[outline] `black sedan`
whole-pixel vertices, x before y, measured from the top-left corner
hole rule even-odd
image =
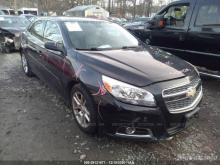
[[[198,118],[198,114],[202,97],[202,87],[200,78],[196,69],[190,64],[162,50],[150,47],[139,41],[132,35],[122,27],[114,23],[85,18],[58,18],[44,17],[32,23],[26,31],[22,34],[21,41],[21,59],[24,72],[27,76],[37,75],[41,79],[59,94],[72,109],[75,120],[82,131],[93,134],[98,132],[116,137],[137,139],[140,140],[166,140],[171,138],[175,134],[188,126]]]

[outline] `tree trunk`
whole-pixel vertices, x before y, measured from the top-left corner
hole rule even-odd
[[[138,0],[134,0],[134,5],[133,14],[134,12],[133,18],[135,18],[136,14],[136,1]]]

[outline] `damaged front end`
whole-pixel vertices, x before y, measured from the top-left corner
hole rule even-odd
[[[13,31],[12,29],[12,31],[1,28],[0,29],[0,51],[3,52],[9,53],[15,50],[19,50],[20,48],[20,36],[21,32],[19,31]]]

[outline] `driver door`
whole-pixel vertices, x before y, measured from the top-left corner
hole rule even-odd
[[[195,2],[191,0],[188,1],[184,1],[184,3],[175,3],[168,6],[158,14],[164,16],[164,20],[165,28],[160,30],[158,29],[150,30],[148,38],[146,42],[150,45],[157,46],[171,52],[175,51],[183,51],[185,47],[184,46],[186,39],[189,26],[189,24],[191,16]],[[147,28],[146,32],[149,31]]]

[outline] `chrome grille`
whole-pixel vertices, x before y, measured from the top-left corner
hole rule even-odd
[[[188,107],[196,100],[200,93],[202,89],[202,86],[200,86],[199,91],[198,89],[194,97],[192,97],[185,99],[177,101],[166,103],[167,108],[171,111],[173,110],[180,109],[187,107]]]
[[[180,113],[192,110],[198,104],[202,97],[202,90],[201,79],[198,77],[188,84],[187,84],[169,89],[165,89],[163,92],[163,97],[167,108],[170,112],[171,113]],[[192,89],[196,92],[192,94],[194,95],[189,95],[190,89]]]
[[[197,86],[201,81],[201,79],[199,78],[197,78],[194,80],[189,84],[188,84],[178,87],[170,89],[164,90],[163,95],[163,96],[170,95],[186,91],[188,90],[188,88]]]

